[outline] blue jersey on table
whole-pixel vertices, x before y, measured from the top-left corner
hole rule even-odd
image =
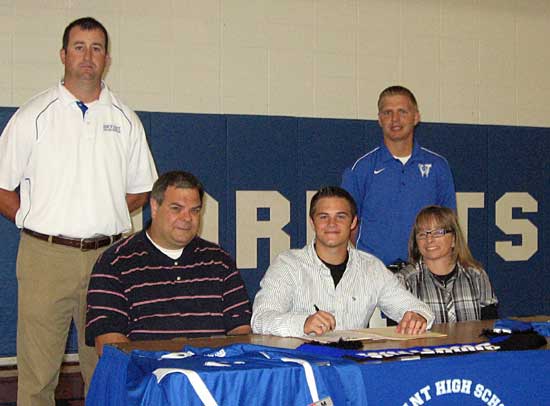
[[[202,388],[192,385],[189,376],[182,371],[192,371],[197,374],[214,401],[213,405],[308,405],[318,400],[330,397],[334,405],[353,405],[366,404],[361,373],[358,365],[348,361],[322,356],[301,353],[296,351],[244,344],[238,344],[219,349],[185,347],[181,358],[177,358],[173,353],[133,351],[130,357],[127,373],[127,385],[129,405],[206,405],[205,398],[200,398],[198,394]],[[311,366],[311,373],[308,379],[307,365]],[[312,381],[317,395],[316,399],[312,390]],[[298,362],[306,361],[306,368]]]

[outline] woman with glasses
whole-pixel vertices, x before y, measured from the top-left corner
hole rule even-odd
[[[456,214],[452,209],[436,206],[429,206],[422,209],[417,216],[408,242],[409,264],[396,274],[407,289],[431,307],[435,315],[435,323],[441,323],[498,318],[497,309],[498,301],[487,275],[480,263],[473,258],[460,228]]]

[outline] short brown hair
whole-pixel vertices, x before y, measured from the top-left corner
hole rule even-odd
[[[191,173],[183,171],[171,171],[163,174],[155,181],[151,193],[151,198],[155,200],[161,206],[163,202],[167,188],[171,186],[177,189],[196,189],[199,194],[201,204],[202,204],[204,193],[204,188],[201,182]]]
[[[68,45],[69,40],[70,32],[73,28],[78,26],[83,30],[88,31],[95,30],[99,30],[103,32],[105,39],[105,52],[108,53],[109,37],[106,29],[100,22],[95,19],[91,17],[82,17],[72,22],[65,28],[62,39],[62,49],[66,50]]]
[[[386,88],[380,94],[378,100],[378,110],[380,111],[382,107],[382,102],[385,97],[397,95],[401,95],[407,97],[410,101],[416,110],[418,111],[418,104],[414,95],[410,90],[402,86],[398,85],[394,85]]]
[[[353,219],[357,214],[357,207],[356,203],[354,199],[349,192],[342,188],[337,186],[326,186],[319,189],[312,198],[310,204],[309,215],[312,220],[314,216],[319,199],[332,197],[343,198],[348,202],[350,206],[350,213]]]
[[[424,208],[417,214],[414,225],[411,232],[408,244],[409,262],[414,263],[419,262],[422,256],[418,247],[416,239],[416,235],[420,230],[421,226],[428,224],[433,221],[439,227],[447,230],[451,230],[455,237],[455,245],[453,248],[453,260],[465,267],[470,267],[481,268],[481,264],[473,258],[473,257],[459,225],[458,218],[454,210],[446,207],[432,205]]]

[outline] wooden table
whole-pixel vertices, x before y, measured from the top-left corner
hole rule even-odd
[[[238,343],[244,343],[271,346],[281,348],[295,348],[304,343],[304,341],[296,338],[279,337],[266,335],[258,335],[252,334],[241,336],[219,336],[203,338],[180,338],[169,340],[137,341],[133,342],[116,344],[116,347],[126,352],[136,349],[155,351],[178,351],[185,345],[200,347],[218,347]],[[483,321],[475,321],[441,324],[434,324],[432,331],[446,334],[446,337],[417,339],[398,341],[392,340],[370,341],[363,341],[363,349],[407,348],[421,346],[437,346],[451,344],[477,343],[487,341],[486,337],[480,336],[483,329],[493,328],[494,320],[485,320]],[[550,321],[550,316],[534,316],[520,319],[527,321]],[[550,349],[548,339],[545,349]]]

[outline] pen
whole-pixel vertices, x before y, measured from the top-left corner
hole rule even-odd
[[[318,306],[315,304],[314,303],[314,308],[317,313],[319,310]]]

